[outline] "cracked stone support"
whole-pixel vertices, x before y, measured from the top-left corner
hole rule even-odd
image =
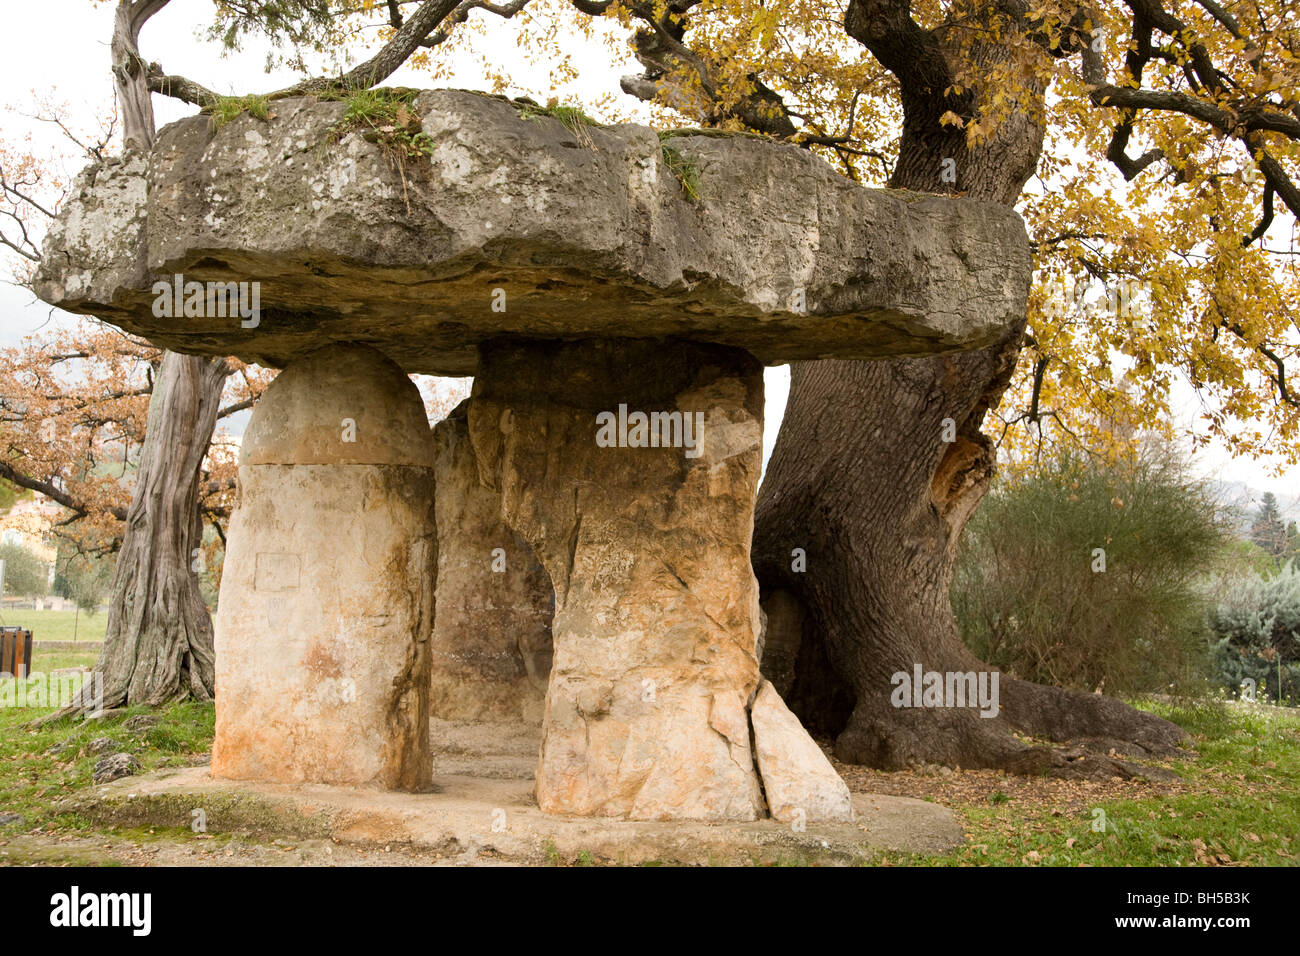
[[[759,681],[755,648],[759,617],[758,590],[749,559],[753,509],[761,462],[763,390],[761,365],[743,349],[667,340],[589,340],[575,343],[503,343],[485,348],[469,409],[470,434],[483,476],[501,492],[503,517],[532,546],[550,575],[555,590],[554,653],[536,782],[538,804],[546,812],[648,819],[753,820],[765,812],[752,752],[747,708]],[[695,427],[677,432],[677,447],[639,447],[634,412],[676,413]],[[618,440],[620,405],[628,419],[626,447],[602,447],[597,440],[601,412],[617,419],[605,436]]]
[[[212,774],[222,778],[339,784],[376,784],[390,789],[425,790],[432,783],[428,733],[429,634],[432,624],[435,565],[432,437],[417,388],[397,365],[375,350],[358,346],[331,346],[299,358],[275,379],[257,406],[241,447],[238,503],[231,520],[216,622],[217,698]]]

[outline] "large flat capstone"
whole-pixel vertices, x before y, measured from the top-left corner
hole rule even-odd
[[[988,345],[1025,312],[1031,252],[1018,214],[997,204],[861,187],[801,148],[743,135],[661,135],[639,124],[571,129],[550,115],[529,115],[505,99],[461,91],[420,92],[413,101],[430,154],[397,161],[383,143],[341,126],[344,104],[307,98],[274,101],[269,120],[243,115],[217,129],[209,115],[193,116],[162,129],[152,150],[88,168],[53,225],[36,288],[50,304],[104,319],[172,350],[227,355],[278,367],[309,351],[342,341],[376,346],[410,373],[473,374],[480,343],[509,336],[549,339],[678,337],[748,349],[762,362],[929,354]],[[158,316],[156,282],[174,283],[178,275],[188,282],[257,282],[259,316],[186,314],[181,302]]]

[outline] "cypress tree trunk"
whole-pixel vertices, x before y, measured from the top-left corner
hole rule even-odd
[[[189,697],[207,701],[215,695],[212,623],[192,564],[202,536],[198,507],[201,466],[214,429],[228,367],[224,360],[165,352],[150,401],[147,431],[136,476],[136,487],[116,565],[104,648],[96,668],[103,678],[103,709],[138,704],[156,705]]]
[[[220,400],[229,368],[224,360],[164,352],[156,373],[133,497],[115,567],[105,643],[96,670],[103,699],[79,701],[47,718],[51,720],[74,714],[138,704],[156,705],[188,697],[209,701],[215,693],[213,628],[193,564],[203,534],[198,506],[201,468],[217,419]],[[138,51],[139,34],[147,20],[164,7],[168,0],[118,0],[111,46],[112,68],[123,125],[124,150],[148,150],[155,138],[154,120],[144,61]],[[87,694],[98,684],[87,681]]]

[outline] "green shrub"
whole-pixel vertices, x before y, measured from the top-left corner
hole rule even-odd
[[[1180,460],[1168,449],[1154,448],[1132,461],[1108,467],[1069,454],[1021,478],[999,480],[968,526],[960,545],[951,597],[963,638],[975,653],[1021,678],[1056,685],[1128,695],[1189,685],[1208,673],[1205,580],[1227,542],[1227,526],[1206,487],[1188,477]]]
[[[3,595],[42,596],[48,592],[49,582],[49,567],[36,553],[19,544],[2,544],[0,548],[0,561],[4,562]]]
[[[1254,681],[1254,696],[1293,704],[1300,699],[1300,574],[1292,564],[1286,564],[1269,577],[1255,575],[1222,590],[1221,599],[1210,614],[1212,673],[1212,682],[1239,693],[1245,680]]]
[[[53,590],[56,595],[75,602],[81,610],[93,613],[94,609],[106,600],[111,585],[114,568],[112,556],[94,557],[79,553],[66,541],[61,541],[56,559]]]

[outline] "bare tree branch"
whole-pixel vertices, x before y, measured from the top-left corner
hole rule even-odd
[[[411,55],[458,6],[458,0],[425,0],[410,18],[404,21],[389,41],[373,57],[337,78],[314,78],[270,94],[272,100],[334,89],[368,89],[380,83],[402,66]]]

